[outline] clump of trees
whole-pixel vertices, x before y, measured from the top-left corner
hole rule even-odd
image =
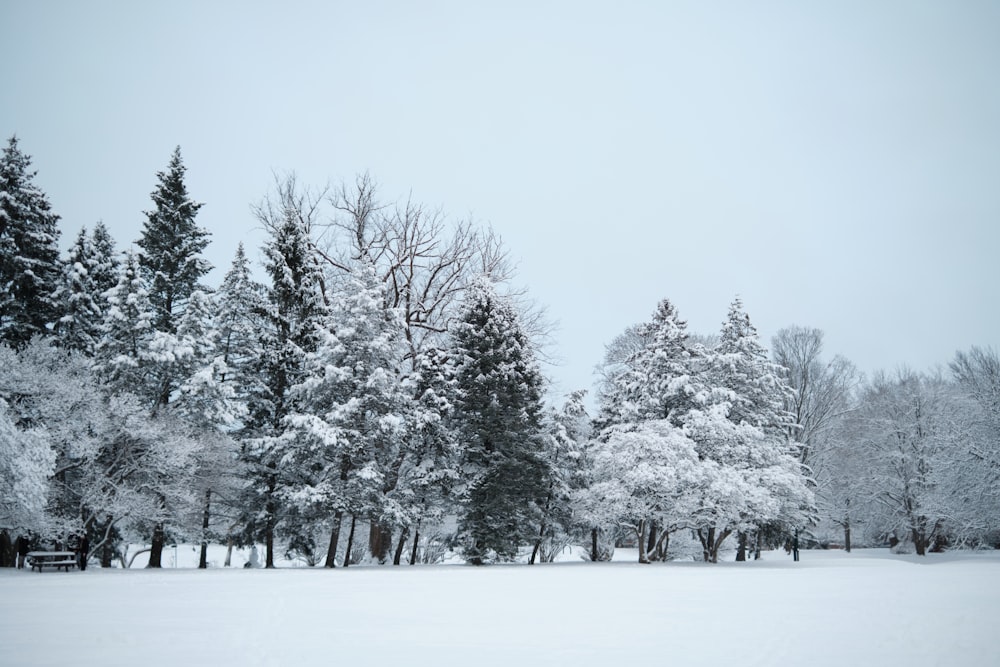
[[[57,218],[33,180],[29,159],[12,137],[0,165],[0,564],[9,564],[13,538],[61,541],[85,532],[103,566],[124,558],[123,543],[148,543],[150,567],[159,567],[165,543],[182,539],[202,544],[200,567],[205,567],[208,543],[264,544],[266,568],[285,556],[335,568],[361,562],[434,562],[450,551],[473,563],[553,560],[567,544],[581,544],[591,560],[608,560],[616,544],[638,545],[640,563],[670,559],[677,536],[696,539],[703,560],[715,563],[726,544],[735,544],[739,560],[800,533],[822,543],[841,530],[844,544],[902,541],[922,552],[945,544],[985,544],[997,536],[999,366],[994,352],[977,348],[957,356],[950,373],[877,375],[867,382],[844,358],[822,361],[822,332],[795,327],[779,332],[770,358],[738,298],[715,337],[691,335],[670,300],[660,302],[649,321],[629,327],[609,345],[601,373],[597,415],[588,415],[582,390],[569,395],[562,406],[548,406],[538,343],[543,320],[510,285],[514,276],[505,249],[493,231],[414,203],[384,204],[368,175],[335,190],[311,191],[287,176],[253,210],[268,234],[259,281],[241,245],[218,288],[203,284],[211,268],[202,256],[211,236],[195,222],[201,205],[188,194],[180,148],[158,175],[135,249],[121,254],[103,224],[81,230],[63,258],[59,258]]]

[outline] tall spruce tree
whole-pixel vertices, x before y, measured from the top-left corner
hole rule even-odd
[[[57,225],[59,217],[50,211],[51,206],[45,194],[32,182],[37,172],[30,170],[31,158],[20,150],[16,136],[11,136],[0,157],[0,340],[17,347],[25,345],[32,336],[48,333],[48,327],[60,316],[53,296],[59,286],[61,275],[58,247],[59,232]]]
[[[296,406],[288,421],[296,430],[295,437],[282,440],[279,446],[287,451],[281,458],[289,463],[289,495],[303,500],[301,513],[334,515],[334,523],[325,565],[333,566],[343,513],[368,520],[371,530],[369,545],[372,556],[381,563],[388,559],[393,527],[409,520],[389,494],[397,485],[401,463],[406,453],[406,428],[414,409],[409,388],[400,381],[405,345],[403,324],[397,310],[386,307],[385,289],[374,273],[374,267],[360,267],[333,297],[328,325],[321,328],[317,349],[307,360],[307,372],[302,382],[290,389]]]
[[[156,173],[159,183],[150,195],[156,207],[147,213],[142,236],[137,243],[142,249],[139,258],[142,273],[155,314],[154,327],[159,331],[172,333],[176,330],[177,320],[190,296],[199,286],[199,281],[212,267],[200,254],[209,243],[209,232],[195,224],[195,217],[203,204],[194,201],[188,194],[184,179],[186,170],[178,147],[174,150],[166,171]]]
[[[115,242],[102,221],[97,221],[90,236],[90,242],[93,260],[93,265],[90,272],[90,277],[93,282],[96,292],[103,297],[106,292],[115,287],[118,281],[121,262],[117,251]]]
[[[456,366],[456,415],[464,449],[463,472],[467,481],[460,531],[465,541],[464,556],[472,564],[514,560],[520,546],[532,542],[538,533],[544,504],[550,488],[542,421],[543,379],[516,311],[511,302],[498,294],[488,278],[482,276],[468,288],[460,315],[454,326],[452,357]]]
[[[100,335],[100,324],[102,316],[101,298],[93,279],[93,271],[96,265],[96,258],[90,238],[85,228],[80,231],[62,266],[62,281],[54,296],[59,308],[60,315],[54,326],[54,331],[61,347],[78,350],[91,357]]]
[[[282,492],[287,482],[283,459],[283,439],[290,428],[285,419],[295,408],[289,391],[304,379],[306,356],[315,351],[326,312],[321,276],[313,259],[309,224],[292,206],[282,208],[280,219],[265,221],[272,235],[264,250],[266,261],[265,268],[270,280],[261,316],[260,343],[251,364],[256,377],[248,402],[249,412],[243,434],[241,457],[250,477],[246,500],[248,532],[251,539],[262,538],[266,544],[265,567],[274,567],[275,531],[284,513]]]
[[[745,311],[741,300],[737,297],[730,306],[729,313],[720,333],[719,343],[713,350],[711,361],[713,381],[731,392],[729,418],[735,423],[746,422],[762,429],[771,434],[779,435],[788,432],[793,417],[783,408],[792,391],[781,378],[781,368],[770,361],[767,350],[761,345],[756,329]]]
[[[139,276],[138,261],[133,253],[127,252],[117,285],[106,293],[107,307],[104,313],[100,330],[101,334],[95,350],[95,368],[105,387],[113,394],[126,392],[145,397],[149,392],[148,348],[154,332],[152,327],[153,313],[146,291]]]

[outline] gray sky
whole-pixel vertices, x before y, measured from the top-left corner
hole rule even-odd
[[[406,197],[493,224],[519,262],[519,279],[560,324],[554,340],[562,364],[550,372],[562,390],[589,387],[606,343],[629,324],[649,319],[659,298],[670,297],[694,332],[717,332],[732,298],[739,293],[764,340],[791,323],[824,329],[828,356],[841,352],[866,371],[906,364],[920,370],[949,360],[957,349],[1000,343],[1000,39],[1000,2],[982,2],[469,2],[66,2],[3,0],[0,4],[0,132],[20,138],[62,223],[65,247],[81,226],[104,220],[122,247],[139,237],[152,190],[175,145],[182,146],[191,196],[206,203],[197,220],[214,234],[207,257],[224,271],[241,239],[254,257],[262,240],[248,209],[269,190],[273,173],[294,170],[302,183],[324,185],[370,170],[387,198]]]

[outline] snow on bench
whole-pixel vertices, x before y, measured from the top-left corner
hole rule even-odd
[[[27,553],[27,560],[32,570],[37,567],[40,574],[44,566],[51,566],[57,569],[64,568],[68,572],[70,567],[77,566],[76,554],[74,552],[62,551],[53,551],[49,552],[37,551]]]

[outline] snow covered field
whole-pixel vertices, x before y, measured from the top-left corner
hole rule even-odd
[[[869,549],[852,553],[806,551],[798,564],[779,551],[756,563],[673,563],[642,566],[624,561],[635,554],[620,549],[617,562],[606,564],[575,562],[536,566],[490,566],[356,567],[332,570],[287,568],[269,571],[244,569],[88,570],[84,573],[0,571],[0,664],[14,666],[70,664],[175,666],[264,665],[535,665],[562,666],[659,664],[704,665],[1000,665],[1000,554],[993,552],[932,555],[924,559]]]

